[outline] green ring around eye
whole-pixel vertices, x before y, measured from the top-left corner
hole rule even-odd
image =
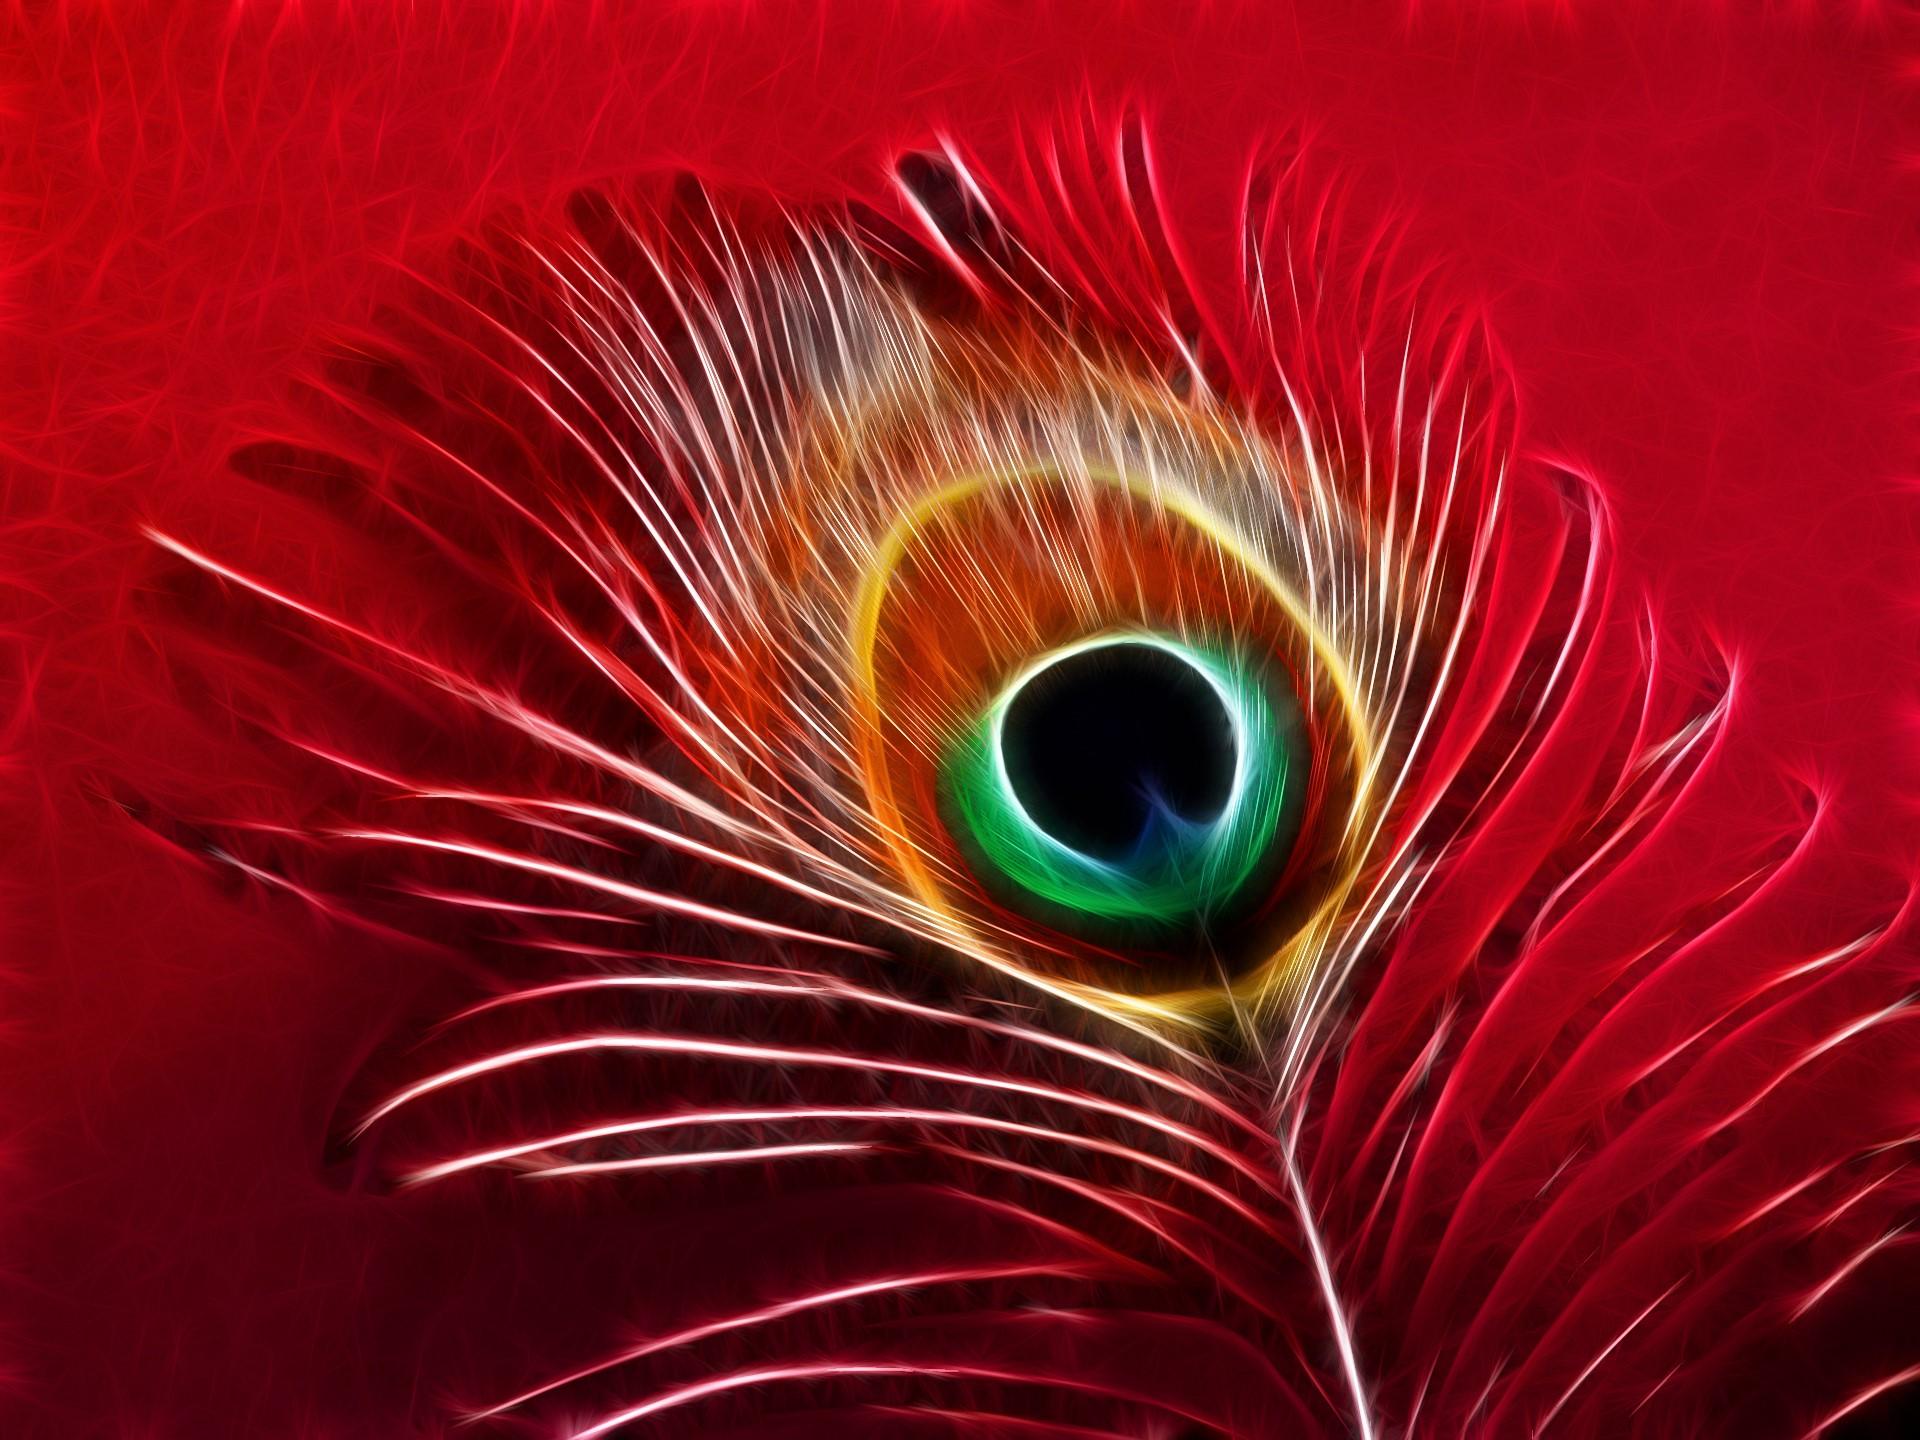
[[[943,767],[944,788],[959,832],[988,874],[1075,918],[1162,926],[1203,920],[1225,908],[1269,858],[1290,803],[1292,726],[1282,727],[1261,675],[1233,654],[1147,633],[1109,633],[1080,641],[1038,657],[1011,680],[950,749]],[[1055,807],[1049,822],[1035,817],[1036,795],[1056,777],[1017,777],[1009,762],[1010,730],[1031,724],[1039,687],[1073,684],[1105,701],[1064,721],[1086,726],[1090,761],[1054,743],[1055,768],[1075,769],[1080,786],[1067,804],[1128,819],[1123,845],[1088,843],[1071,815]],[[1116,698],[1179,711],[1174,729],[1154,732],[1143,764],[1138,734],[1130,732],[1134,751],[1112,761],[1112,731],[1139,728],[1136,706],[1112,703]],[[1187,808],[1171,802],[1154,780],[1156,759],[1185,778]],[[1206,710],[1217,707],[1222,734],[1182,738],[1178,724],[1207,726]],[[1215,775],[1195,779],[1208,745],[1232,750],[1213,757]],[[1208,814],[1193,814],[1194,787],[1211,784],[1218,793],[1197,806]],[[1112,679],[1114,667],[1130,667],[1134,696]],[[1103,795],[1097,765],[1113,766],[1113,783]],[[1062,714],[1057,704],[1046,721],[1058,731]]]

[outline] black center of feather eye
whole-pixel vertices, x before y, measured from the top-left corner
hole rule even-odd
[[[1119,642],[1069,653],[1031,677],[1008,704],[1001,733],[1002,754],[1015,797],[1039,829],[1078,852],[1101,860],[1118,861],[1134,857],[1157,821],[1202,826],[1218,818],[1231,796],[1238,751],[1230,717],[1213,684],[1187,660],[1157,645]]]

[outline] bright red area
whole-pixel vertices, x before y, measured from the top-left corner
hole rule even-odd
[[[872,170],[887,151],[949,130],[990,151],[1091,97],[1145,108],[1170,190],[1205,211],[1255,137],[1298,124],[1371,203],[1405,205],[1414,239],[1487,297],[1521,387],[1527,441],[1596,475],[1617,504],[1622,562],[1674,627],[1714,636],[1739,660],[1742,710],[1711,792],[1733,836],[1786,776],[1828,798],[1833,827],[1795,903],[1838,930],[1887,914],[1920,860],[1912,329],[1914,49],[1892,16],[1845,5],[1740,19],[1711,5],[1200,6],[1192,19],[1160,6],[764,5],[599,7],[282,4],[33,7],[0,23],[0,105],[6,149],[0,653],[14,698],[0,713],[0,958],[0,1350],[11,1436],[374,1436],[442,1433],[440,1379],[518,1362],[524,1346],[588,1348],[608,1327],[607,1275],[653,1283],[630,1234],[587,1213],[475,1214],[438,1192],[372,1202],[321,1181],[324,1124],[373,1033],[441,978],[419,954],[223,885],[154,841],[103,798],[104,776],[135,772],[243,791],[251,779],[176,690],[142,619],[140,522],[219,509],[232,422],[272,400],[317,327],[365,314],[387,262],[513,198],[541,202],[582,180],[663,163],[797,191]]]

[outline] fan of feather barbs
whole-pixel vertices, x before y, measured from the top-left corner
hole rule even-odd
[[[396,272],[384,312],[318,343],[308,380],[236,438],[224,512],[150,532],[172,574],[174,649],[276,777],[140,813],[221,870],[442,965],[431,1006],[372,1038],[318,1166],[377,1205],[453,1190],[489,1235],[563,1210],[596,1215],[654,1261],[649,1282],[561,1325],[529,1311],[524,1349],[481,1372],[423,1377],[443,1418],[478,1435],[1182,1436],[1810,1435],[1913,1374],[1920,1337],[1871,1321],[1919,1198],[1908,915],[1824,934],[1775,903],[1824,814],[1818,791],[1784,781],[1745,835],[1704,834],[1689,802],[1741,714],[1739,658],[1673,628],[1616,574],[1604,480],[1528,447],[1502,354],[1445,274],[1289,154],[1252,164],[1235,224],[1184,230],[1168,213],[1142,132],[1051,141],[997,176],[952,143],[901,159],[869,193],[793,202],[665,179],[599,186],[543,213],[512,212]]]

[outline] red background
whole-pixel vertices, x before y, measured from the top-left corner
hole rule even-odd
[[[141,622],[139,521],[218,501],[223,420],[272,394],[318,326],[365,311],[383,259],[462,225],[508,197],[540,201],[583,179],[666,162],[794,190],[874,169],[888,150],[949,129],[988,147],[1066,107],[1137,100],[1151,119],[1164,175],[1203,207],[1259,135],[1294,123],[1365,192],[1408,208],[1416,238],[1486,296],[1520,382],[1528,442],[1589,468],[1617,503],[1623,561],[1675,626],[1720,637],[1748,681],[1718,789],[1725,798],[1786,771],[1835,798],[1828,890],[1804,902],[1864,914],[1920,854],[1911,446],[1912,72],[1906,35],[1870,6],[1799,6],[1740,20],[1707,5],[1250,6],[1074,5],[778,5],[515,6],[419,4],[57,5],[0,20],[8,162],[5,508],[0,554],[5,682],[18,687],[0,733],[4,786],[0,1351],[16,1435],[376,1435],[437,1432],[435,1379],[456,1352],[512,1354],[517,1326],[574,1324],[547,1299],[606,1263],[615,1234],[492,1232],[435,1194],[374,1200],[326,1188],[317,1161],[329,1105],[379,1019],[428,978],[417,955],[215,884],[98,800],[97,776],[128,771],[221,777],[220,737],[183,711]]]

